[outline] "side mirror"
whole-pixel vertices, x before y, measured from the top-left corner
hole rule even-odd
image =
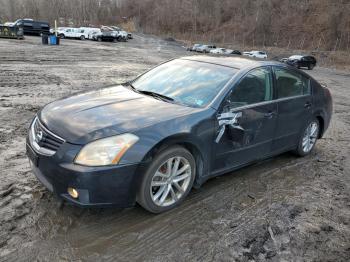
[[[236,141],[242,141],[240,140],[244,135],[244,130],[240,125],[238,119],[242,116],[242,112],[236,112],[238,113],[230,112],[226,112],[219,115],[218,116],[218,121],[219,127],[220,129],[217,137],[215,141],[216,141],[217,144],[221,139],[225,132],[227,132],[227,134],[231,140]]]

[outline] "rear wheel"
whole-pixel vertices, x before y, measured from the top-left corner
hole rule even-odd
[[[172,209],[181,203],[191,190],[195,176],[196,171],[194,158],[190,152],[184,148],[179,146],[174,146],[159,153],[152,162],[145,174],[138,193],[137,200],[139,204],[152,213],[160,213]]]
[[[308,155],[311,152],[315,145],[319,135],[319,132],[320,128],[319,121],[315,118],[309,122],[304,130],[304,131],[299,140],[298,146],[296,150],[294,151],[297,155],[302,156]]]
[[[81,37],[80,35],[80,40],[85,40],[85,36],[83,34]]]
[[[60,34],[59,36],[62,40],[63,38],[64,40],[65,36],[64,34]]]
[[[101,42],[102,40],[101,36],[100,38],[99,36],[97,39],[98,42]]]

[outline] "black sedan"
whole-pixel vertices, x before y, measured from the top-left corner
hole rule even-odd
[[[308,155],[314,147],[317,139],[321,138],[329,125],[332,112],[332,99],[329,91],[304,72],[279,62],[255,61],[248,58],[195,56],[176,59],[159,65],[130,82],[96,91],[79,94],[50,103],[40,110],[31,124],[26,147],[35,175],[51,191],[66,200],[84,207],[105,206],[129,207],[137,202],[150,212],[159,213],[173,208],[182,202],[192,187],[198,187],[208,179],[231,171],[254,162],[291,150],[300,156]]]
[[[316,58],[312,56],[292,55],[294,56],[289,57],[285,62],[290,65],[295,67],[299,69],[302,67],[307,68],[310,70],[312,70],[316,65]]]

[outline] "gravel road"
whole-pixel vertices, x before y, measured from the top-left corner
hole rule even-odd
[[[318,80],[327,84],[332,93],[334,101],[334,113],[331,125],[323,139],[319,140],[312,154],[304,158],[298,158],[288,153],[211,180],[197,190],[193,190],[181,206],[165,214],[155,215],[148,213],[138,206],[125,210],[107,209],[82,209],[63,203],[44,188],[32,174],[25,153],[25,138],[30,121],[37,110],[50,101],[81,91],[91,90],[130,79],[152,66],[171,58],[187,55],[179,44],[144,35],[138,35],[127,43],[103,43],[74,40],[63,40],[61,46],[42,46],[40,38],[28,37],[23,41],[0,39],[0,235],[0,261],[94,261],[98,260],[113,261],[313,261],[350,261],[350,72],[342,72],[318,67],[308,72]]]

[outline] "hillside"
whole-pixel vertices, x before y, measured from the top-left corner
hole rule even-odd
[[[74,0],[0,0],[0,22],[13,21],[18,18],[29,17],[36,19],[54,20],[58,19],[61,25],[69,24],[74,26],[112,24],[118,24],[133,21],[138,31],[160,35],[165,35],[192,41],[199,41],[236,44],[242,46],[272,46],[291,49],[302,49],[332,51],[337,50],[350,51],[350,0],[218,0],[214,1],[210,0]]]

